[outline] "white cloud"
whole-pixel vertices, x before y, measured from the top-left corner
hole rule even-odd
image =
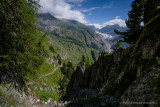
[[[112,8],[112,6],[110,5],[106,6],[108,5],[104,5],[103,8]]]
[[[101,27],[101,25],[99,24],[87,24],[93,26],[96,28],[100,29]]]
[[[121,16],[116,16],[115,19],[119,19],[120,17]]]
[[[66,2],[68,1],[66,0],[40,0],[40,5],[43,7],[40,9],[40,13],[49,13],[56,17],[56,18],[65,19],[74,20],[78,21],[82,23],[87,23],[87,21],[85,19],[85,15],[80,12],[80,11],[72,9],[72,5]],[[79,2],[77,1],[81,2],[85,0],[67,0],[70,1],[71,2],[75,1]]]
[[[94,8],[84,9],[80,9],[80,11],[84,12],[88,12],[99,8],[101,7],[92,7]]]
[[[109,5],[103,5],[102,9],[103,8],[112,8],[113,3],[114,4],[113,0]]]
[[[103,24],[102,27],[104,27],[108,25],[113,25],[117,24],[121,27],[126,27],[126,25],[125,21],[121,19],[116,18],[112,20],[110,20],[108,21]]]
[[[89,13],[88,16],[92,15],[92,13]]]
[[[68,0],[66,1],[73,2],[82,2],[86,0]]]
[[[104,5],[100,7],[94,7],[87,9],[78,9],[82,12],[89,12],[96,9],[101,8],[103,9],[108,8],[112,8],[112,4],[115,2],[112,2],[108,5]],[[82,1],[80,0],[70,0],[73,1]],[[86,0],[81,0],[84,1]]]
[[[101,8],[112,8],[112,6],[110,5],[105,5],[102,7],[94,7],[87,9],[80,9],[81,12],[89,12],[96,9]]]
[[[88,25],[92,25],[96,28],[100,29],[104,27],[109,25],[113,25],[117,24],[121,27],[126,27],[126,24],[124,20],[120,19],[119,20],[120,16],[116,16],[115,19],[111,20],[110,20],[106,22],[101,25],[96,23],[92,24],[86,24]]]

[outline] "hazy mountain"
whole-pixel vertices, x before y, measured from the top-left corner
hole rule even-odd
[[[40,18],[38,25],[41,28],[45,30],[50,30],[50,35],[54,36],[55,37],[60,39],[64,39],[72,42],[78,45],[89,47],[91,47],[98,50],[109,50],[109,44],[105,41],[96,33],[88,27],[85,25],[79,22],[72,20],[63,20],[65,19],[59,20],[49,14],[39,14],[39,20]]]
[[[96,31],[100,30],[97,28],[93,25],[86,25],[91,29]]]
[[[120,31],[124,31],[128,28],[124,27],[121,27],[117,24],[113,25],[108,25],[100,29],[99,28],[99,32],[104,33],[113,34],[114,33],[114,29],[116,29]]]
[[[115,44],[116,41],[122,38],[121,37],[121,36],[115,33],[114,30],[115,29],[116,29],[120,31],[126,31],[127,29],[127,27],[121,27],[117,24],[113,25],[108,25],[100,29],[99,28],[99,32],[110,35],[113,37],[111,38],[106,38],[106,39],[111,45]]]
[[[103,39],[105,39],[109,44],[110,42],[111,47],[112,46],[116,43],[116,41],[121,39],[121,35],[116,34],[114,31],[114,29],[116,29],[120,31],[122,31],[122,32],[127,30],[127,27],[121,27],[117,24],[113,25],[108,25],[100,29],[99,29],[92,25],[88,25],[88,27],[92,28],[90,29],[97,31],[95,32],[101,35],[102,35]],[[128,45],[123,45],[126,46]]]
[[[73,55],[76,55],[80,57],[79,59],[82,58],[78,55],[86,54],[88,58],[91,55],[94,61],[96,55],[94,55],[103,51],[110,51],[111,46],[110,45],[108,42],[103,39],[102,38],[100,34],[95,33],[95,31],[91,29],[87,26],[77,21],[72,20],[60,19],[62,20],[57,19],[53,16],[49,14],[39,14],[39,20],[37,24],[43,31],[45,31],[49,30],[49,34],[52,39],[58,41],[58,44],[62,44],[70,53],[71,54],[76,53]]]

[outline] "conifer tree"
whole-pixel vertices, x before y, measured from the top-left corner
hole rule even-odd
[[[83,54],[82,56],[82,62],[85,63],[86,63],[86,58]]]
[[[144,8],[143,3],[144,5],[143,0],[135,0],[134,2],[133,0],[131,7],[133,8],[131,9],[133,10],[129,11],[128,16],[129,17],[127,21],[126,19],[126,25],[128,28],[129,29],[125,32],[121,32],[115,29],[115,31],[114,29],[115,33],[122,35],[123,35],[122,37],[124,42],[130,43],[132,44],[136,42],[138,40],[139,36],[140,33],[142,29],[142,25],[140,25],[144,22],[143,21]]]
[[[122,45],[122,41],[121,40],[117,40],[115,45],[113,46],[115,46],[114,50],[115,50],[119,49]]]
[[[11,75],[16,77],[20,74],[22,78],[29,75],[29,74],[34,75],[36,70],[40,64],[42,64],[44,57],[46,54],[45,50],[43,46],[43,42],[45,38],[39,31],[39,30],[36,25],[38,9],[39,9],[38,0],[0,0],[0,77],[4,75]],[[1,83],[3,81],[1,80],[0,80]]]

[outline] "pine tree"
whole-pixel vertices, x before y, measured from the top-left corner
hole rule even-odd
[[[59,88],[61,96],[64,97],[66,93],[66,88],[68,84],[69,80],[69,78],[68,80],[66,76],[63,77],[63,78],[59,80],[58,85],[59,83],[60,88]]]
[[[113,46],[115,46],[114,50],[115,50],[119,49],[122,45],[122,41],[121,40],[117,40],[115,45]]]
[[[85,66],[87,70],[90,66],[89,59],[89,58],[88,56],[87,59]]]
[[[69,79],[70,79],[73,72],[74,72],[74,66],[73,65],[69,60],[66,65],[64,62],[62,68],[61,66],[61,71],[66,78]]]
[[[82,56],[82,62],[85,63],[86,63],[86,58],[83,54]]]
[[[43,44],[44,39],[45,41],[45,36],[42,35],[36,25],[38,9],[39,9],[38,1],[34,0],[0,0],[0,77],[4,75],[11,75],[17,77],[19,74],[23,78],[29,75],[34,75],[36,70],[40,64],[42,64],[44,57],[46,54]],[[3,81],[1,80],[0,80],[1,83]]]
[[[73,65],[69,60],[66,66],[67,68],[65,72],[65,76],[68,77],[66,78],[70,80],[71,76],[74,71],[74,69]]]
[[[141,24],[143,21],[144,8],[143,3],[144,5],[143,0],[135,0],[134,2],[133,0],[131,7],[133,8],[131,9],[133,10],[129,11],[128,16],[129,17],[127,21],[126,19],[126,25],[128,28],[129,29],[125,32],[121,32],[115,29],[115,33],[122,35],[123,35],[122,37],[124,42],[130,43],[132,44],[136,42],[138,40],[140,32],[141,32],[142,28]]]

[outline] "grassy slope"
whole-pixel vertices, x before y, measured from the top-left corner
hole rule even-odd
[[[30,81],[33,81],[33,85],[30,86],[30,87],[32,91],[33,92],[41,99],[46,101],[47,100],[50,98],[52,98],[53,101],[57,101],[60,100],[61,96],[59,94],[58,87],[58,83],[59,79],[63,78],[63,75],[58,68],[55,72],[55,73],[52,74],[47,76],[40,79],[41,76],[52,72],[55,68],[59,66],[59,64],[55,62],[55,65],[47,63],[45,60],[44,62],[39,68],[37,71],[37,76],[32,80]],[[48,40],[43,42],[45,44],[48,55],[48,57],[53,58],[54,55],[57,55],[57,53],[58,53],[60,49],[58,47],[54,47],[55,51],[55,53],[53,54],[49,49],[50,46],[54,46],[53,45],[49,43],[50,39],[46,39]],[[50,91],[45,91],[45,88],[48,88],[49,86],[50,90]],[[51,89],[52,87],[55,91],[56,92],[51,91]],[[39,89],[41,88],[39,87],[43,88],[43,91]],[[42,84],[43,83],[45,84]]]
[[[49,100],[47,99],[52,98],[53,101],[57,101],[60,100],[61,96],[60,97],[59,90],[58,82],[62,77],[63,79],[63,75],[60,71],[60,69],[57,69],[56,72],[51,75],[44,77],[40,79],[39,78],[43,75],[47,74],[51,72],[57,67],[60,65],[57,63],[54,64],[56,65],[49,64],[46,62],[45,62],[39,67],[38,71],[37,76],[33,81],[34,81],[34,84],[30,87],[33,92],[35,92],[36,95],[43,100]],[[72,44],[68,46],[58,40],[48,39],[48,42],[45,43],[49,53],[48,53],[51,58],[53,58],[53,56],[61,53],[62,52],[66,54],[67,54],[68,58],[66,59],[62,59],[62,62],[68,63],[66,62],[71,61],[73,64],[75,68],[77,65],[81,60],[81,56],[84,55],[89,58],[89,62],[92,63],[93,63],[93,60],[91,54],[91,48],[85,48],[85,49],[79,46]],[[51,87],[54,88],[55,92],[54,93],[51,91],[45,91],[45,87],[46,89],[47,87]],[[49,46],[52,46],[54,48],[55,52],[53,55],[51,52],[50,50],[49,52]],[[43,88],[43,91],[40,90],[40,87]],[[43,83],[47,84],[45,85],[41,84]],[[34,88],[39,87],[36,89]]]
[[[83,34],[78,28],[78,27],[82,27],[82,29],[86,29],[85,26],[77,24],[75,24],[76,26],[74,27],[62,21],[61,21],[54,19],[57,21],[52,21],[52,23],[48,23],[47,21],[43,21],[43,23],[49,24],[53,24],[59,26],[64,27],[63,32],[60,32],[60,34],[64,34],[66,36],[62,37],[63,38],[54,35],[50,35],[48,38],[48,40],[44,42],[44,43],[46,47],[44,47],[48,50],[47,52],[49,56],[49,58],[52,58],[55,65],[44,62],[39,68],[37,73],[37,77],[36,77],[32,80],[34,84],[30,86],[31,90],[40,98],[43,100],[47,100],[50,98],[52,98],[53,102],[55,99],[56,101],[60,100],[61,97],[59,93],[59,89],[58,83],[61,78],[63,78],[63,74],[60,71],[60,69],[57,69],[55,73],[52,74],[47,76],[40,79],[39,78],[43,75],[50,73],[56,68],[59,66],[57,62],[55,61],[54,56],[57,56],[58,54],[62,54],[62,53],[67,55],[67,58],[62,58],[62,64],[63,62],[68,63],[66,62],[71,61],[72,62],[74,67],[78,66],[77,65],[81,60],[82,55],[85,55],[87,60],[89,60],[90,64],[94,62],[91,53],[91,51],[93,51],[98,54],[98,50],[92,48],[87,46],[86,41],[90,42],[88,36],[89,38],[89,33],[86,33],[86,37],[88,38],[82,38]],[[51,91],[45,91],[45,88],[49,88],[54,88],[55,92]],[[50,45],[51,46],[53,47],[55,52],[53,54],[49,49]],[[88,31],[88,32],[92,33],[89,31]],[[73,36],[77,35],[76,36],[76,37]],[[48,15],[47,18],[48,20]],[[72,38],[67,38],[70,37]],[[76,27],[77,25],[77,29]],[[42,89],[43,87],[43,91]]]
[[[57,69],[56,72],[48,76],[44,77],[40,79],[39,78],[43,75],[50,73],[56,68],[60,65],[54,61],[52,62],[55,62],[55,65],[51,64],[49,64],[45,61],[39,68],[37,73],[37,77],[36,77],[32,80],[34,84],[30,86],[31,90],[40,98],[45,101],[49,99],[50,98],[52,98],[53,101],[57,101],[60,100],[61,96],[60,97],[59,90],[58,82],[62,77],[63,79],[63,75],[60,71],[60,69]],[[89,48],[83,49],[82,47],[72,44],[68,46],[58,40],[48,39],[49,40],[45,42],[46,49],[48,50],[49,57],[52,58],[56,55],[61,53],[62,52],[66,54],[67,54],[68,58],[66,59],[62,59],[62,62],[68,63],[66,62],[71,61],[76,68],[77,64],[81,61],[81,56],[84,55],[87,57],[89,57],[89,61],[92,62],[93,62],[93,60],[91,54],[91,50],[93,50]],[[50,87],[54,88],[55,92],[51,91],[45,91],[45,87],[46,89],[47,87],[52,88]],[[52,53],[49,49],[50,45],[51,46],[54,48],[55,52],[56,53]],[[41,88],[39,87],[43,88],[43,91],[39,89]],[[45,84],[45,85],[43,84],[44,82]],[[38,87],[37,89],[35,88]]]
[[[67,53],[68,57],[68,58],[62,61],[66,62],[70,61],[76,66],[81,60],[82,55],[85,55],[87,59],[88,58],[89,58],[89,62],[92,63],[94,62],[92,57],[91,54],[91,50],[95,50],[94,49],[85,47],[86,48],[83,48],[72,43],[69,44],[64,42],[62,43],[61,41],[57,40],[53,40],[53,41],[56,45],[53,47],[61,47],[63,51],[63,53]],[[59,52],[62,50],[58,50]]]
[[[34,85],[31,86],[32,91],[36,93],[37,96],[43,100],[45,100],[45,101],[49,99],[50,98],[52,98],[52,100],[57,101],[61,98],[60,97],[58,89],[58,83],[59,79],[63,78],[63,74],[59,71],[61,70],[58,70],[54,73],[45,77],[44,77],[40,79],[39,78],[41,76],[45,74],[47,74],[53,71],[56,68],[51,64],[47,64],[49,63],[45,62],[40,66],[38,74],[38,78],[36,79],[34,81]],[[51,90],[51,87],[54,88],[55,92],[51,91],[45,91],[45,87],[46,89],[48,86]],[[40,88],[36,89],[35,88],[35,87],[39,87],[43,88],[43,91],[40,90]]]

